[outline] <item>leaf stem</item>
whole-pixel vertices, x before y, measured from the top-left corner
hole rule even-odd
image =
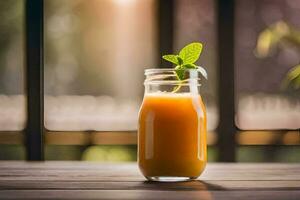
[[[175,86],[172,91],[172,93],[175,93],[179,91],[181,87],[182,86],[180,80],[181,82],[181,80],[176,71],[174,72],[176,76],[179,83],[179,85]]]
[[[175,93],[179,91],[181,87],[181,85],[178,85],[174,87],[172,91],[172,93]]]

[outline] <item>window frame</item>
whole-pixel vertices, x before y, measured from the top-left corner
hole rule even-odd
[[[44,150],[45,144],[89,145],[98,144],[136,144],[137,136],[136,131],[100,132],[95,131],[75,132],[52,132],[45,129],[44,124],[44,65],[43,60],[44,54],[44,9],[44,0],[25,0],[25,47],[27,110],[27,122],[25,130],[21,132],[5,133],[1,132],[0,137],[0,144],[25,144],[26,150],[27,160],[44,160]],[[281,145],[280,140],[268,141],[263,141],[264,137],[260,138],[261,142],[255,143],[247,142],[247,131],[239,129],[236,125],[234,120],[235,116],[234,59],[234,28],[235,0],[215,0],[216,19],[217,21],[218,89],[219,124],[217,130],[217,134],[214,132],[208,136],[210,146],[216,144],[218,151],[218,161],[227,162],[234,162],[236,158],[237,145]],[[174,9],[176,5],[174,0],[157,0],[158,48],[157,63],[168,68],[168,64],[163,62],[160,58],[161,55],[173,51],[174,27]],[[276,134],[270,131],[270,137],[278,137],[278,134],[286,135],[289,134],[293,137],[297,137],[297,131],[293,130],[276,130]],[[68,142],[66,138],[70,138],[70,134],[78,139]],[[298,142],[289,145],[300,145],[300,134]],[[257,129],[251,132],[259,132]],[[288,131],[294,131],[292,134]],[[60,139],[65,138],[63,142]]]

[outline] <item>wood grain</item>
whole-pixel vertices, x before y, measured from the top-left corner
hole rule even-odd
[[[3,162],[0,162],[0,199],[269,199],[300,199],[300,164],[234,164],[224,163],[216,164],[212,163],[208,164],[205,171],[198,180],[189,182],[169,183],[159,183],[147,182],[138,170],[136,163],[105,163],[83,162],[23,162],[13,161]]]
[[[264,200],[268,199],[277,200],[299,200],[300,195],[300,191],[255,191],[257,192],[249,191],[155,191],[133,190],[66,190],[11,190],[7,191],[0,191],[0,199],[67,199],[98,199],[115,200],[120,199],[124,200],[135,199],[151,200],[155,199],[166,200],[175,200],[179,199],[190,200],[231,200],[235,199],[242,200]]]

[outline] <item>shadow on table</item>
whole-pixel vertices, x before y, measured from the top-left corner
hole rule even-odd
[[[188,197],[193,197],[196,199],[206,200],[210,200],[214,199],[213,191],[219,190],[224,190],[226,189],[218,185],[207,183],[204,181],[194,180],[196,181],[180,182],[153,182],[147,181],[143,182],[143,187],[149,189],[149,190],[162,191],[166,192],[164,191],[176,192],[176,196],[181,194],[184,196],[188,194],[190,196]]]
[[[226,190],[225,188],[218,185],[207,183],[205,181],[195,180],[194,181],[178,182],[155,182],[147,181],[143,182],[143,186],[149,189],[167,191],[173,190],[180,191],[205,191],[222,190]]]

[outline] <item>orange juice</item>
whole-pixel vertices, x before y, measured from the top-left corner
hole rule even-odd
[[[204,105],[200,94],[182,93],[167,93],[161,92],[155,93],[145,94],[139,115],[138,142],[138,160],[140,169],[145,177],[151,180],[154,177],[185,177],[191,179],[198,177],[204,169],[206,164],[206,114]]]

